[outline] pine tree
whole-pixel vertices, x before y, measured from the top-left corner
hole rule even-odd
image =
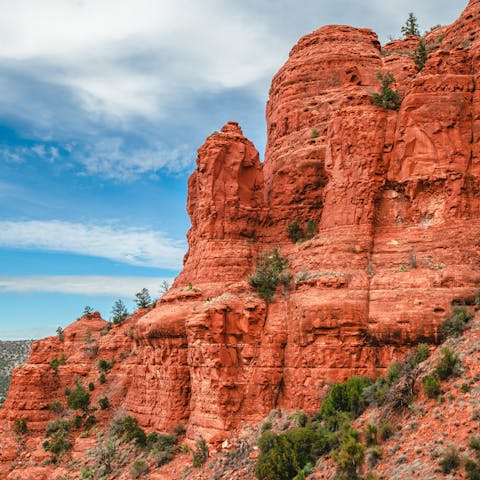
[[[423,68],[428,58],[428,54],[427,49],[425,42],[421,39],[420,39],[417,47],[414,52],[413,59],[413,60],[417,67],[417,71],[420,72]]]
[[[394,110],[398,110],[401,104],[402,99],[399,93],[391,89],[390,85],[395,82],[395,78],[391,72],[386,72],[384,76],[381,72],[377,72],[377,77],[381,82],[381,93],[374,93],[373,96],[372,103],[376,106],[382,107],[386,109]]]
[[[122,300],[118,299],[114,304],[114,305],[111,312],[112,316],[111,318],[113,323],[116,324],[123,322],[128,316],[128,312],[126,307]]]
[[[147,289],[143,288],[141,291],[135,294],[136,298],[136,303],[139,309],[140,308],[147,308],[152,302],[151,298]]]
[[[410,12],[407,20],[405,24],[401,29],[401,33],[406,37],[410,35],[413,35],[418,37],[420,36],[420,32],[419,28],[418,21],[413,12]]]

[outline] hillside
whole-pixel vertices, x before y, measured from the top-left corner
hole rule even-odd
[[[449,340],[462,356],[462,396],[451,376],[442,380],[443,402],[424,398],[421,380],[442,353],[438,347],[445,338],[441,325],[459,305],[467,316],[475,314],[480,284],[480,75],[480,0],[472,0],[454,24],[437,28],[420,38],[412,36],[381,46],[374,31],[343,26],[326,26],[301,38],[273,79],[266,111],[268,138],[264,164],[236,122],[229,122],[218,132],[212,133],[198,150],[197,167],[189,179],[187,209],[192,222],[183,269],[169,291],[153,305],[139,310],[121,324],[109,325],[97,312],[83,316],[60,335],[33,343],[27,363],[14,373],[4,408],[0,410],[0,475],[8,479],[55,479],[78,473],[84,478],[144,476],[151,479],[212,478],[217,450],[230,467],[214,477],[251,479],[260,450],[254,445],[266,418],[273,428],[289,430],[296,411],[315,428],[287,435],[306,435],[318,442],[308,458],[317,458],[320,444],[325,455],[312,478],[332,478],[340,453],[346,457],[343,473],[350,479],[359,473],[360,457],[350,466],[351,452],[341,448],[344,439],[358,453],[365,447],[354,428],[365,416],[352,422],[363,410],[364,389],[421,347],[433,355],[401,382],[387,381],[389,392],[406,385],[411,391],[399,404],[367,402],[372,420],[385,416],[400,428],[382,447],[387,453],[374,468],[382,476],[438,475],[438,466],[425,447],[445,433],[444,443],[457,438],[462,449],[475,429],[468,418],[476,400],[476,351],[477,319],[462,340]],[[298,452],[297,460],[278,475],[270,471],[258,475],[265,480],[301,478],[305,454]],[[428,47],[424,65],[414,62],[421,41]],[[339,407],[353,388],[356,405]],[[270,440],[281,449],[290,450],[291,440]],[[459,420],[448,418],[452,407],[460,407]],[[290,452],[273,450],[271,455],[289,459]],[[353,377],[370,378],[338,387]],[[337,388],[341,401],[330,400]],[[200,469],[208,454],[213,461]]]
[[[32,341],[25,340],[23,341],[0,341],[0,404],[2,404],[6,396],[8,389],[12,372],[14,367],[25,363],[29,354]]]

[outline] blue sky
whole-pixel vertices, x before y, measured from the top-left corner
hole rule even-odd
[[[237,120],[263,156],[265,141],[264,111],[272,75],[280,68],[299,37],[325,24],[346,24],[374,29],[384,44],[390,36],[396,38],[410,11],[415,12],[423,29],[452,22],[466,5],[466,1],[359,0],[353,1],[297,0],[222,0],[0,0],[0,208],[0,339],[33,338],[54,334],[56,327],[68,325],[80,315],[85,305],[91,305],[109,319],[112,302],[121,297],[132,311],[134,294],[145,286],[157,297],[162,281],[178,274],[187,245],[184,237],[190,225],[185,209],[187,180],[195,165],[196,150],[208,135],[230,120]]]

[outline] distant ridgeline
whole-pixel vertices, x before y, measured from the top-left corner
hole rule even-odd
[[[25,362],[27,360],[32,342],[32,340],[22,340],[18,341],[0,341],[0,406],[5,399],[9,386],[11,374],[14,367]]]

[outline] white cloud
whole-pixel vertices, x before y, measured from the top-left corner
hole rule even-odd
[[[64,276],[38,275],[40,276],[0,276],[0,293],[26,293],[30,292],[35,293],[49,293],[83,295],[100,296],[113,296],[134,299],[135,293],[144,288],[148,289],[152,297],[157,297],[160,293],[162,282],[167,281],[170,285],[174,279],[167,277],[139,277],[91,276],[80,276],[76,275]]]
[[[104,258],[133,265],[172,269],[180,269],[186,248],[185,243],[167,237],[159,231],[152,231],[142,228],[125,227],[121,225],[90,225],[60,221],[26,221],[22,222],[0,221],[0,247],[61,252]]]
[[[247,12],[235,3],[216,0],[197,2],[185,0],[85,0],[81,1],[47,0],[38,1],[18,0],[14,2],[3,2],[0,20],[0,59],[32,65],[31,75],[38,71],[49,83],[72,88],[83,101],[84,107],[93,112],[102,112],[111,116],[140,115],[148,117],[168,115],[168,105],[180,100],[184,90],[214,90],[252,85],[279,65],[283,51],[278,48],[282,38],[273,39],[266,23],[256,19],[253,11]],[[38,70],[38,61],[49,68]],[[271,48],[273,40],[277,48]]]

